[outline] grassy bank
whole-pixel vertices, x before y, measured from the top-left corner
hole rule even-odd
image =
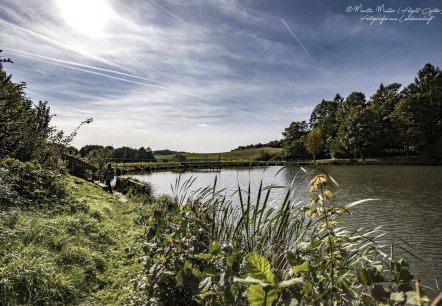
[[[359,159],[320,159],[315,161],[311,160],[301,160],[285,161],[281,160],[261,161],[254,160],[251,155],[242,159],[221,159],[221,164],[223,168],[235,168],[248,167],[271,166],[300,165],[315,165],[319,166],[330,165],[440,165],[435,161],[427,160],[416,157],[387,157]],[[115,165],[122,174],[134,172],[142,172],[176,170],[188,169],[178,162],[171,162],[166,159],[161,160],[154,162],[115,163]],[[191,158],[201,158],[202,154],[195,154],[194,157],[188,157]],[[214,155],[208,155],[208,158],[215,158]]]
[[[360,159],[325,159],[317,160],[316,163],[318,165],[439,165],[438,161],[425,159],[424,158],[414,157],[399,156],[397,157],[389,157],[367,158],[362,160]],[[307,161],[308,164],[312,164],[314,161]]]
[[[235,150],[227,152],[209,153],[183,153],[184,156],[190,159],[202,159],[206,158],[215,159],[221,158],[222,160],[229,161],[254,161],[259,159],[264,154],[268,154],[273,156],[282,153],[283,149],[281,148],[263,147],[261,148],[251,148],[239,150]],[[159,161],[170,160],[174,155],[159,155],[154,157]]]
[[[421,305],[428,305],[419,285],[415,285],[406,260],[389,258],[375,241],[383,234],[382,230],[349,232],[338,226],[340,217],[358,202],[343,207],[330,205],[334,180],[320,170],[315,170],[310,185],[311,202],[302,205],[292,196],[296,183],[288,189],[286,197],[274,206],[269,200],[269,192],[278,186],[261,186],[256,190],[242,190],[240,186],[235,194],[239,199],[239,204],[218,193],[214,187],[203,188],[187,200],[190,181],[175,183],[173,197],[155,197],[135,195],[128,203],[120,203],[114,195],[110,195],[94,184],[75,177],[60,175],[41,168],[36,164],[8,160],[0,168],[2,209],[0,215],[0,305],[61,305],[281,305],[285,303],[313,305],[337,303],[341,305],[416,304],[416,299],[421,299]],[[298,179],[310,175],[299,172]]]
[[[125,250],[140,234],[140,228],[134,223],[135,205],[131,203],[120,203],[115,196],[110,195],[91,183],[75,177],[67,176],[62,178],[62,184],[66,187],[67,195],[61,200],[56,200],[42,207],[24,207],[19,203],[0,212],[0,304],[5,305],[27,304],[38,305],[100,304],[105,305],[120,304],[131,299],[131,270],[139,269],[137,264],[128,259]]]

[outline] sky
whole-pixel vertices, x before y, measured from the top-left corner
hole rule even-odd
[[[77,147],[89,144],[140,147],[150,147],[154,150],[167,149],[195,152],[224,152],[243,145],[282,139],[281,133],[293,121],[308,120],[313,109],[322,99],[331,99],[338,93],[345,97],[354,91],[361,91],[369,98],[383,84],[397,82],[405,86],[412,82],[418,71],[427,63],[442,68],[442,5],[441,1],[412,0],[360,1],[344,0],[58,0],[2,0],[0,7],[0,50],[15,63],[4,65],[4,69],[13,75],[13,82],[27,82],[26,95],[35,102],[47,100],[54,116],[52,123],[68,134],[86,118],[94,118],[93,123],[82,127],[73,143]]]

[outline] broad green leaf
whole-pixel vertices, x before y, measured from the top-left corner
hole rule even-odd
[[[269,290],[267,293],[262,286],[255,284],[249,287],[247,291],[247,298],[250,304],[250,306],[273,306],[277,296],[276,295],[276,291],[274,290]]]
[[[349,282],[347,279],[343,278],[338,281],[338,284],[339,288],[343,289],[347,295],[351,300],[355,300],[355,293],[351,287]]]
[[[209,253],[216,256],[217,255],[221,252],[221,247],[218,241],[213,241],[211,244],[211,245],[209,249]]]
[[[329,199],[333,197],[333,193],[331,191],[327,190],[326,189],[323,193],[323,197],[326,199]]]
[[[396,272],[400,272],[402,268],[400,262],[394,261],[393,261],[391,265],[392,271]]]
[[[407,259],[402,258],[397,262],[399,263],[401,267],[405,267],[409,268],[409,265],[407,261],[405,260]]]
[[[193,267],[191,262],[188,260],[186,260],[184,264],[183,270],[189,269],[193,269],[191,268]]]
[[[202,300],[207,299],[205,298],[209,297],[213,295],[216,295],[216,292],[212,291],[208,291],[204,293],[199,295],[199,298]]]
[[[227,266],[232,267],[235,260],[235,257],[232,255],[228,255],[226,258],[226,262]]]
[[[217,270],[215,268],[211,267],[205,267],[203,271],[203,273],[207,274],[211,276],[213,276],[217,275]]]
[[[410,271],[406,269],[402,269],[400,272],[400,280],[405,283],[409,283],[413,278],[413,275],[409,272]]]
[[[271,272],[271,268],[270,264],[266,258],[256,253],[249,253],[244,259],[244,268],[251,277],[255,278],[273,285],[275,284],[275,275]]]
[[[387,289],[382,286],[383,285],[375,284],[372,289],[371,292],[373,297],[378,301],[382,301],[389,297],[389,291],[385,290]]]
[[[363,268],[359,268],[357,272],[358,278],[361,283],[365,286],[369,286],[373,283],[371,275],[369,271]]]
[[[205,253],[200,253],[194,256],[197,258],[204,259],[210,259],[214,256],[213,255]]]
[[[292,267],[292,271],[294,274],[299,273],[305,273],[309,271],[309,263],[307,262],[303,262],[305,263]]]

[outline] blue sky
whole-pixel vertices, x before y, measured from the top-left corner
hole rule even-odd
[[[94,117],[93,123],[81,129],[74,143],[78,147],[88,144],[141,147],[148,146],[154,149],[171,149],[198,152],[226,151],[242,145],[280,139],[281,133],[292,121],[308,120],[312,109],[323,99],[332,99],[337,92],[344,96],[354,91],[363,91],[368,99],[381,84],[396,82],[406,85],[412,82],[418,70],[429,62],[438,67],[442,67],[442,12],[442,5],[439,1],[395,0],[386,1],[310,0],[127,0],[3,0],[0,9],[0,50],[15,63],[5,65],[8,72],[13,74],[13,81],[27,81],[27,95],[35,101],[47,100],[55,117],[52,123],[69,133],[84,119]],[[361,20],[364,16],[399,18],[385,22]],[[377,7],[382,4],[396,12],[376,12]],[[406,17],[423,18],[428,20],[405,20]]]

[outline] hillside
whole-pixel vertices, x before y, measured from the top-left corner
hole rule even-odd
[[[281,148],[264,147],[260,148],[251,148],[238,150],[234,150],[229,152],[203,153],[183,153],[187,158],[192,159],[215,158],[220,158],[224,160],[231,160],[252,161],[261,159],[261,157],[272,157],[282,153],[283,149]],[[156,160],[166,160],[171,159],[174,155],[164,155],[160,156],[156,156]]]

